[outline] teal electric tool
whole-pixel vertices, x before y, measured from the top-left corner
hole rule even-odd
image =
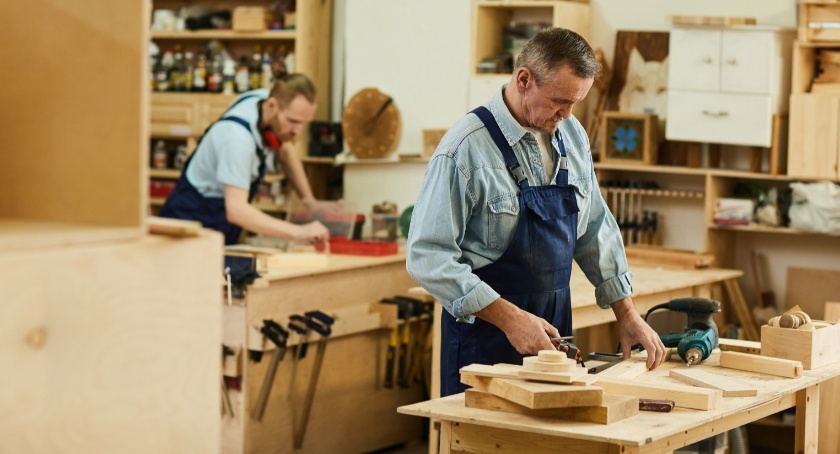
[[[686,362],[686,366],[697,364],[705,360],[718,345],[719,333],[716,325],[713,320],[712,315],[721,312],[721,304],[717,301],[705,298],[691,297],[673,299],[666,303],[655,306],[649,310],[645,316],[645,321],[651,313],[660,309],[666,309],[687,314],[687,324],[683,333],[671,333],[659,336],[665,346],[671,348],[676,347],[679,355]]]

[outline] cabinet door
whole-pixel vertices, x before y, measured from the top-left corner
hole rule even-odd
[[[788,174],[796,177],[838,179],[838,162],[840,158],[840,96],[804,94],[791,95],[789,129],[788,166]]]
[[[692,90],[719,91],[719,60],[721,41],[721,33],[717,30],[693,30],[676,28],[671,30],[669,41],[669,88]]]
[[[775,34],[771,32],[739,31],[722,31],[720,90],[727,92],[765,94],[770,93],[770,86],[773,74],[771,70],[774,60]]]
[[[151,99],[150,118],[150,132],[154,135],[185,136],[191,136],[196,130],[195,126],[196,116],[194,103],[194,99],[187,94],[154,93]]]

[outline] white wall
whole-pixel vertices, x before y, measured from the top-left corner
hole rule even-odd
[[[334,86],[345,86],[344,95],[335,105],[343,105],[347,98],[361,88],[374,85],[394,97],[402,113],[403,131],[398,153],[415,154],[420,152],[422,129],[448,127],[470,108],[468,74],[470,27],[470,2],[466,0],[349,0],[337,3],[336,38],[346,45],[344,74],[335,74]],[[609,62],[613,59],[615,35],[618,30],[668,31],[670,15],[694,15],[755,17],[759,24],[796,27],[796,1],[790,0],[591,0],[592,14],[591,44],[604,50]],[[754,248],[767,257],[769,278],[765,289],[774,291],[778,302],[783,303],[787,266],[797,266],[836,269],[840,266],[836,258],[840,239],[817,236],[797,236],[773,234],[740,234],[736,253],[739,258],[735,264],[749,273],[748,252]],[[393,164],[348,164],[345,168],[345,198],[355,203],[360,210],[368,212],[372,204],[386,200],[395,201],[401,210],[414,203],[426,166],[416,163]],[[698,248],[702,246],[702,228],[689,228],[703,223],[702,208],[670,217],[666,240],[675,247]],[[748,301],[753,301],[751,274],[741,279]]]

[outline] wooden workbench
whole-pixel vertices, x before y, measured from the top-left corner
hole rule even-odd
[[[607,425],[542,418],[464,407],[464,393],[398,408],[400,413],[442,420],[440,452],[503,453],[548,452],[581,453],[650,453],[669,452],[791,407],[796,406],[796,447],[794,453],[817,453],[817,446],[820,384],[833,377],[840,375],[840,363],[805,372],[799,378],[784,378],[717,367],[717,356],[713,355],[699,367],[729,376],[756,388],[759,393],[754,397],[722,398],[717,408],[707,411],[676,408],[670,413],[641,412],[635,416]],[[681,383],[667,376],[669,369],[686,367],[678,362],[670,362],[640,376],[635,380],[652,383]]]
[[[631,262],[630,267],[633,274],[633,301],[642,316],[653,306],[677,297],[711,297],[713,285],[726,281],[734,281],[744,273],[739,270],[708,268],[698,269],[676,269],[651,266]],[[584,354],[591,351],[613,352],[618,341],[614,323],[616,319],[612,310],[601,309],[597,304],[593,287],[577,264],[573,262],[573,270],[570,282],[572,301],[572,314],[576,345],[583,349]],[[440,330],[435,328],[433,342],[432,376],[431,397],[440,397]],[[436,453],[439,433],[434,424],[430,422],[430,454]],[[440,320],[441,304],[436,304],[435,320]]]
[[[424,385],[416,384],[407,388],[382,388],[386,350],[397,307],[389,306],[381,313],[376,312],[380,298],[403,294],[415,284],[406,272],[404,254],[382,257],[349,256],[332,254],[326,268],[267,272],[247,288],[246,298],[224,306],[224,344],[242,351],[239,362],[242,391],[229,390],[235,416],[222,415],[222,453],[285,453],[293,451],[292,414],[300,414],[316,350],[310,343],[307,356],[298,363],[294,390],[290,391],[293,347],[289,349],[277,372],[262,422],[251,419],[250,414],[274,348],[257,330],[263,319],[271,318],[286,327],[289,315],[319,310],[337,317],[326,349],[302,450],[294,452],[330,452],[363,453],[421,438],[423,421],[417,418],[397,415],[394,410],[399,406],[424,400],[426,395]],[[248,359],[246,349],[265,351],[259,363]],[[297,345],[301,339],[296,335],[291,335],[289,345]],[[309,341],[320,339],[313,333]]]

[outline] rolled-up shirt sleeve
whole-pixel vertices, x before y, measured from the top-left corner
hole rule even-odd
[[[464,258],[461,244],[464,238],[467,221],[473,210],[469,192],[469,180],[457,166],[455,160],[447,154],[437,154],[430,161],[413,213],[407,243],[407,271],[416,281],[441,303],[446,310],[459,320],[473,322],[475,318],[473,314],[498,299],[500,295],[475,275],[470,264]]]

